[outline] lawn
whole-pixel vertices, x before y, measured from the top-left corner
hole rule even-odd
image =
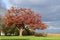
[[[60,40],[60,37],[41,37],[29,36],[0,36],[0,40]]]

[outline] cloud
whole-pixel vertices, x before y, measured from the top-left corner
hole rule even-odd
[[[50,27],[46,29],[60,29],[60,27],[56,27],[50,26]]]
[[[60,21],[49,21],[51,22],[47,21],[49,22],[43,22],[47,25],[48,25],[47,31],[49,28],[49,30],[52,29],[57,30],[55,29],[60,29]]]
[[[19,8],[17,7],[26,8],[31,8],[36,12],[40,12],[40,14],[41,14],[43,18],[41,19],[44,21],[59,21],[60,19],[59,20],[60,16],[60,10],[59,12],[60,8],[60,0],[1,0],[2,4],[4,8],[8,9],[13,6]]]
[[[16,6],[14,7],[18,6],[16,7],[21,6],[23,5],[24,6],[28,5],[26,6],[30,5],[30,6],[34,5],[38,5],[46,3],[48,1],[42,0],[1,0],[3,5],[5,4],[6,8],[8,9],[12,6]]]
[[[9,0],[1,0],[1,3],[2,7],[8,9],[14,5],[10,4]]]
[[[27,3],[29,3],[34,5],[35,3],[35,5],[38,4],[36,5],[46,3],[46,0],[11,0],[12,2],[16,4],[19,4],[24,3],[22,4]]]
[[[16,4],[19,4],[23,2],[25,0],[12,0],[10,1]]]

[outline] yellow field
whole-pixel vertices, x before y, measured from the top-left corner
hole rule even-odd
[[[60,37],[60,34],[47,34],[47,36],[58,37]]]

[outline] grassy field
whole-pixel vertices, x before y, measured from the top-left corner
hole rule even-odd
[[[0,36],[0,40],[60,40],[60,36],[52,36],[50,35],[46,37],[42,37],[30,36]],[[54,35],[55,35],[55,34],[54,33]]]

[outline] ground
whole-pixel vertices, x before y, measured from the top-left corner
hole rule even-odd
[[[0,36],[0,40],[60,40],[60,34],[48,34],[48,36],[46,37],[42,37],[30,36]]]

